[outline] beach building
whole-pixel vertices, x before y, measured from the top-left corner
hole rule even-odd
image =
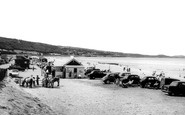
[[[84,66],[74,58],[73,58],[65,64],[64,65],[65,71],[64,72],[65,78],[80,78],[84,77]]]
[[[70,61],[64,60],[59,64],[61,65],[55,64],[54,63],[55,67],[55,71],[56,69],[55,76],[61,76],[63,78],[83,78],[85,77],[84,72],[85,67],[78,61],[74,58],[72,58],[69,60]],[[57,65],[59,66],[56,66]]]

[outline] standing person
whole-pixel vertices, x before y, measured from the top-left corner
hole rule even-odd
[[[155,76],[156,75],[156,71],[153,71],[152,76]]]
[[[38,86],[39,84],[39,79],[40,79],[38,75],[36,77],[36,82]]]
[[[29,82],[30,84],[29,83],[30,86],[28,87],[32,88],[33,79],[33,75],[32,74]]]
[[[35,67],[34,69],[34,65],[32,69],[33,69],[34,72]]]
[[[72,71],[69,72],[69,77],[73,76],[72,75]]]
[[[48,74],[51,74],[52,69],[50,61],[49,63],[46,67],[46,71],[48,71]]]
[[[123,71],[125,71],[125,69],[127,68],[123,67]]]
[[[35,88],[35,81],[36,81],[34,76],[33,79],[33,85]]]
[[[127,68],[127,72],[129,72],[129,68]]]
[[[52,72],[52,77],[55,77],[55,69],[53,67]]]

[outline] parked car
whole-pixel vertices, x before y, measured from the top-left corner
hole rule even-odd
[[[179,79],[171,78],[162,78],[160,83],[160,87],[162,91],[165,91],[168,86],[174,81],[181,81]]]
[[[106,84],[108,84],[112,82],[115,82],[116,78],[118,78],[119,74],[118,72],[116,73],[107,73],[102,79],[102,81]]]
[[[14,82],[20,85],[21,85],[21,84],[23,77],[19,76],[14,78],[13,77]]]
[[[135,74],[130,74],[132,75],[128,75],[128,79],[127,77],[128,81],[132,81],[133,79],[132,85],[140,85],[140,76],[139,76]]]
[[[132,74],[128,75],[124,76],[126,77],[120,78],[120,82],[122,87],[135,86],[139,86],[140,84],[140,77],[138,75],[134,74]]]
[[[143,78],[140,80],[140,87],[143,88],[153,88],[156,86],[153,84],[157,83],[159,87],[160,82],[159,81],[156,77],[152,76],[147,76]]]
[[[99,70],[101,69],[97,69],[94,67],[90,67],[88,68],[87,68],[84,74],[86,75],[90,73],[95,70],[101,71]]]
[[[119,77],[122,78],[131,74],[130,72],[121,72],[120,74],[119,72]]]
[[[94,70],[90,73],[86,75],[90,78],[89,79],[102,78],[106,75],[106,73],[99,70]]]
[[[18,71],[19,72],[17,69],[12,69],[11,71],[10,69],[9,76],[14,77],[18,77],[19,75]]]
[[[169,95],[173,95],[171,94],[176,95],[182,94],[185,95],[185,81],[173,81],[169,86],[168,85],[164,91],[165,92],[169,94]]]
[[[129,72],[123,72],[119,73],[119,74],[115,81],[116,85],[118,85],[122,86],[122,80],[125,79],[127,79],[125,78],[129,76],[128,75],[132,74]]]
[[[0,59],[0,65],[5,64],[6,64],[6,61],[4,59]]]
[[[23,68],[19,66],[16,65],[12,65],[7,69],[11,70],[12,69],[16,69],[20,71],[25,71],[25,68]]]

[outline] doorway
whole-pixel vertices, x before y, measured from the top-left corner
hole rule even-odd
[[[77,68],[74,68],[74,78],[77,78]]]

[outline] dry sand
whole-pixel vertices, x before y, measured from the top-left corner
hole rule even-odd
[[[55,111],[59,114],[70,115],[118,115],[122,114],[127,115],[180,115],[185,113],[185,97],[181,96],[169,96],[165,94],[159,90],[145,89],[135,87],[133,88],[123,88],[119,87],[114,84],[106,85],[101,82],[101,80],[77,79],[60,79],[60,85],[58,88],[55,83],[55,88],[45,88],[41,87],[31,88],[22,88],[27,92],[42,100],[46,104],[48,105]],[[30,69],[28,72],[23,72],[29,74],[33,72]],[[35,73],[39,73],[38,67]]]
[[[31,95],[27,93],[20,89],[20,87],[12,81],[12,79],[7,78],[5,81],[1,82],[0,83],[0,114],[3,115],[56,115],[56,114],[50,107],[45,104],[42,103],[38,98],[34,97]]]
[[[2,99],[0,109],[3,114],[10,114],[10,112],[16,113],[21,111],[24,114],[41,114],[50,115],[54,114],[52,110],[54,110],[56,114],[61,115],[61,114],[68,115],[118,115],[122,114],[127,115],[157,115],[155,114],[164,115],[180,115],[185,113],[185,97],[181,96],[169,96],[165,94],[159,90],[145,89],[134,87],[136,88],[123,88],[119,87],[114,84],[106,85],[101,82],[101,80],[77,79],[61,79],[60,85],[58,88],[55,83],[55,88],[46,88],[39,86],[32,88],[21,88],[18,93],[13,92],[15,91],[14,86],[19,87],[18,85],[13,85],[13,89],[11,83],[9,87],[4,87],[1,94]],[[32,76],[41,75],[41,70],[36,66],[36,70],[27,70],[24,72],[19,72],[20,76],[25,77]],[[89,61],[90,64],[95,64],[97,68],[104,69],[109,69],[109,64],[99,64],[98,61]],[[122,66],[111,65],[110,67],[112,71],[122,71]],[[39,107],[38,103],[42,103],[41,105],[49,109],[45,111],[36,108]],[[138,68],[133,66],[132,71],[138,72]],[[88,61],[82,61],[86,68],[88,65]],[[28,103],[31,107],[25,110],[22,108],[26,108]],[[30,94],[27,94],[22,92],[23,89]],[[19,107],[14,105],[15,103],[23,106]],[[142,70],[147,72],[152,69],[148,67],[148,70]],[[13,101],[7,102],[9,101],[2,101],[3,100],[11,100],[13,97]],[[45,106],[46,103],[49,106]],[[39,98],[42,102],[37,99]],[[49,111],[48,114],[46,111]],[[25,95],[19,95],[23,94]]]
[[[169,96],[165,94],[159,90],[148,89],[136,88],[138,87],[132,88],[123,88],[119,87],[114,84],[107,85],[103,84],[100,80],[76,79],[61,79],[61,84],[57,88],[55,83],[55,88],[41,88],[43,87],[32,89],[24,88],[24,90],[32,94],[40,99],[45,103],[49,105],[54,110],[60,114],[71,115],[118,115],[122,114],[127,115],[180,115],[184,114],[185,110],[185,97],[179,96]]]

